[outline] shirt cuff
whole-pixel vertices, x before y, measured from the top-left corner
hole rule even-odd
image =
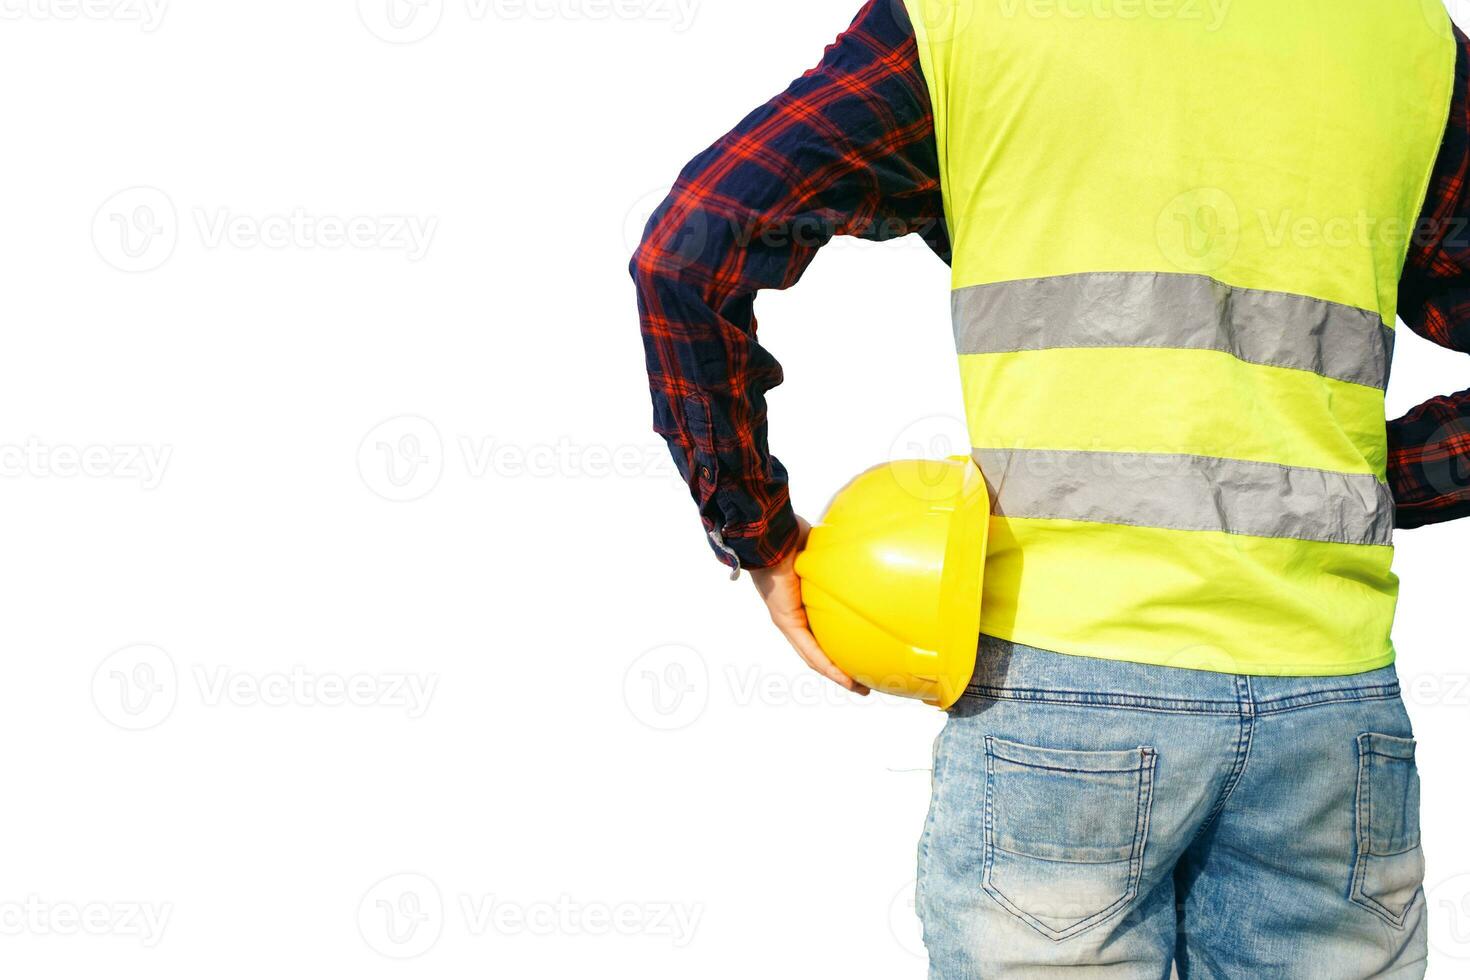
[[[708,529],[708,537],[712,548],[721,562],[732,569],[732,580],[739,577],[740,570],[772,567],[780,564],[795,552],[799,537],[799,531],[795,511],[787,501],[763,523]]]
[[[1396,503],[1396,528],[1410,529],[1461,518],[1470,514],[1470,396],[1470,391],[1433,399],[1406,416],[1388,423],[1388,482]]]

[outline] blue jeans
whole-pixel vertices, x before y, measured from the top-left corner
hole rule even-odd
[[[1340,980],[1423,977],[1427,952],[1415,745],[1393,668],[1345,677],[1251,677],[1066,656],[986,638],[969,692],[951,712],[935,748],[933,799],[920,846],[917,902],[934,980],[1072,977],[1167,980],[1174,965],[1185,980]]]

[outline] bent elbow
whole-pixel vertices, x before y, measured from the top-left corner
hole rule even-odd
[[[692,268],[710,266],[715,257],[739,245],[739,241],[705,210],[678,205],[672,196],[658,208],[649,222],[630,262],[629,271],[634,281],[642,288],[660,281],[680,280]]]

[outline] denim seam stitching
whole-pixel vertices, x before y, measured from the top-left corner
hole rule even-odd
[[[922,919],[925,893],[925,883],[929,873],[931,846],[934,827],[938,820],[942,792],[945,757],[947,725],[936,738],[933,757],[933,770],[931,774],[931,803],[926,819],[919,846],[918,874],[915,885],[915,899],[916,911]]]
[[[1105,707],[1116,707],[1172,713],[1213,713],[1230,714],[1235,707],[1235,702],[1178,699],[1174,700],[1131,695],[1091,694],[1080,692],[1054,691],[1034,689],[972,687],[967,690],[967,696],[995,700],[1007,700],[1040,703]],[[1213,706],[1228,707],[1232,710],[1213,711]]]
[[[1364,890],[1368,860],[1374,856],[1391,857],[1396,855],[1374,855],[1372,849],[1372,785],[1370,760],[1374,755],[1412,764],[1413,760],[1384,755],[1372,750],[1374,733],[1361,733],[1356,740],[1359,753],[1356,815],[1357,823],[1355,835],[1357,850],[1350,897],[1355,903],[1383,919],[1394,928],[1403,930],[1418,893],[1412,895],[1401,911],[1396,913]],[[1409,853],[1417,848],[1409,848],[1399,853]]]
[[[1152,748],[1142,748],[1138,812],[1136,817],[1134,854],[1130,867],[1130,887],[1125,900],[1130,903],[1135,899],[1140,888],[1153,800],[1153,778],[1156,768],[1157,754]]]
[[[1399,690],[1387,693],[1377,693],[1358,697],[1346,698],[1336,698],[1317,700],[1265,710],[1257,710],[1257,715],[1277,715],[1298,710],[1351,703],[1394,700],[1400,696]]]
[[[1013,910],[997,898],[990,884],[995,855],[993,807],[994,787],[994,775],[993,736],[985,735],[985,769],[986,773],[983,804],[984,849],[981,880],[982,888],[991,899],[1014,914]]]
[[[1236,756],[1216,804],[1191,839],[1190,847],[1200,840],[1223,811],[1243,778],[1248,762],[1258,716],[1252,711],[1253,697],[1248,678],[1244,678],[1244,697],[1238,696],[1239,728],[1237,739]]]
[[[1338,703],[1398,696],[1401,692],[1399,683],[1392,683],[1370,687],[1335,688],[1292,695],[1288,695],[1256,703],[1257,712],[1287,710],[1294,706],[1304,706],[1321,703]]]
[[[1078,692],[1048,691],[1032,689],[970,687],[966,692],[965,697],[987,700],[1090,707],[1108,707],[1171,714],[1236,714],[1241,703],[1211,700],[1168,700],[1128,695],[1091,695]],[[1330,696],[1330,692],[1296,695],[1258,704],[1255,710],[1256,715],[1278,714],[1320,706],[1353,702],[1390,700],[1402,694],[1397,685],[1359,690],[1355,696]]]
[[[1378,691],[1397,690],[1400,686],[1397,681],[1390,681],[1386,683],[1367,686],[1354,686],[1327,688],[1321,689],[1320,691],[1306,692],[1308,694],[1332,694],[1339,693],[1351,695],[1369,691]],[[1259,701],[1260,704],[1269,704],[1292,699],[1304,695],[1286,695],[1281,697]]]
[[[998,840],[991,843],[992,848],[997,851],[1014,856],[1047,863],[1092,866],[1131,862],[1135,846],[1134,842],[1130,841],[1128,852],[1125,856],[1103,860],[1076,860],[1039,855],[1015,850],[1002,844]]]
[[[1109,774],[1123,774],[1141,771],[1143,763],[1125,769],[1095,768],[1085,769],[1046,765],[1017,759],[992,750],[994,757],[1017,766],[1045,771],[1080,774],[1104,773]]]
[[[1367,798],[1369,793],[1364,751],[1366,736],[1360,734],[1356,741],[1359,754],[1356,784],[1355,813],[1355,842],[1358,852],[1355,858],[1350,896],[1353,900],[1375,912],[1380,911],[1367,904],[1362,888],[1366,870],[1366,863],[1364,859],[1366,818],[1365,811],[1371,812],[1370,804]]]

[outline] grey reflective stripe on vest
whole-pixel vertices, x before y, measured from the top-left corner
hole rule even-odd
[[[1325,377],[1382,389],[1387,387],[1394,335],[1376,313],[1299,295],[1231,287],[1201,274],[1149,273],[1089,273],[995,283],[956,290],[953,297],[954,329],[959,354],[1004,353],[1045,349],[1109,347],[1164,348],[1222,351],[1249,363],[1309,371]]]
[[[1255,536],[1362,545],[1391,545],[1395,509],[1390,489],[1374,477],[1263,463],[1187,455],[1043,450],[976,449],[973,454],[990,488],[995,514],[1018,518],[1059,519],[1180,530],[1215,531]]]

